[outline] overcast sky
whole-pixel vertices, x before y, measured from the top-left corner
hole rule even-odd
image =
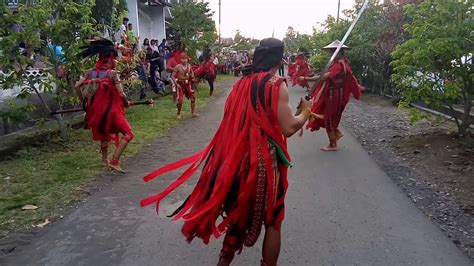
[[[302,33],[312,33],[312,27],[318,22],[323,22],[329,14],[336,16],[337,10],[337,0],[222,0],[222,27],[221,32],[223,38],[228,37],[233,37],[237,29],[241,30],[245,36],[260,39],[267,37],[271,37],[273,29],[277,38],[283,38],[288,27],[291,26]],[[218,0],[207,0],[215,13],[214,18],[218,27]],[[355,4],[355,0],[341,0],[341,10],[350,8]]]

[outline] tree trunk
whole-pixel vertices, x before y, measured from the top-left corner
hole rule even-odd
[[[458,127],[459,135],[464,136],[468,133],[469,128],[473,121],[472,122],[473,119],[470,114],[472,109],[472,101],[471,97],[466,97],[464,101],[464,113],[462,117],[462,120],[459,126]]]
[[[9,119],[6,117],[4,117],[2,118],[4,135],[11,133],[12,131],[11,125]]]

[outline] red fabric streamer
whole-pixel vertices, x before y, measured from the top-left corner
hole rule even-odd
[[[272,161],[269,148],[269,140],[279,146],[285,156],[289,158],[285,137],[282,134],[278,124],[278,99],[280,84],[286,81],[281,78],[267,82],[260,88],[255,83],[260,84],[271,77],[269,72],[247,75],[236,83],[225,104],[224,116],[216,133],[208,145],[203,151],[179,161],[163,167],[146,176],[144,181],[149,181],[158,176],[186,165],[190,165],[184,173],[161,193],[140,201],[142,207],[155,203],[158,209],[161,200],[191,178],[202,165],[204,166],[194,189],[182,206],[175,212],[173,220],[181,219],[185,220],[182,230],[183,235],[191,242],[195,237],[201,238],[207,245],[211,236],[218,237],[227,231],[232,226],[246,228],[251,217],[254,197],[256,192],[258,173],[258,159],[262,154],[265,161],[267,192],[266,207],[263,222],[279,228],[284,217],[284,200],[288,183],[287,178],[287,165],[278,164],[278,169],[273,169]],[[278,186],[274,186],[274,170],[279,170],[280,174]],[[220,217],[225,217],[219,223]]]

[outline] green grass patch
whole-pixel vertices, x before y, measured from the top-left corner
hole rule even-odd
[[[30,146],[21,149],[11,156],[0,161],[0,238],[11,232],[20,229],[28,228],[32,225],[43,221],[47,218],[51,219],[59,216],[64,208],[86,195],[86,189],[97,176],[107,170],[101,165],[99,151],[99,143],[91,141],[91,133],[87,130],[78,129],[70,131],[70,141],[66,144],[58,138],[50,138]],[[172,101],[170,96],[155,99],[155,107],[143,106],[135,106],[127,109],[127,117],[132,126],[136,137],[130,144],[124,154],[124,158],[137,154],[144,145],[151,142],[168,131],[172,127],[180,123],[176,118],[176,106]],[[197,97],[197,107],[204,107],[210,100],[208,87],[201,84]],[[190,117],[190,106],[189,101],[185,101],[183,108],[183,120]],[[38,206],[38,210],[22,210],[23,206],[29,204]],[[226,76],[220,76],[219,80],[224,81],[230,78]]]

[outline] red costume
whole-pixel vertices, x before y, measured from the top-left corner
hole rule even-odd
[[[297,67],[295,62],[291,62],[289,63],[288,64],[288,76],[292,78],[293,78],[294,74],[295,76],[296,70]]]
[[[322,127],[325,128],[329,132],[338,132],[338,129],[342,114],[350,98],[351,93],[356,99],[360,99],[363,88],[358,82],[351,70],[348,59],[346,57],[337,59],[333,63],[328,70],[329,76],[326,80],[320,82],[317,87],[312,96],[313,100],[313,105],[312,112],[324,115],[324,119],[317,119],[309,122],[307,128],[313,131],[318,130]]]
[[[197,67],[194,72],[198,82],[203,78],[207,80],[211,80],[213,82],[215,81],[217,74],[217,67],[210,58],[205,63]]]
[[[173,73],[175,67],[180,63],[180,59],[182,51],[178,50],[179,51],[175,51],[170,57],[167,62],[166,71],[170,73]]]
[[[190,165],[182,175],[161,193],[141,201],[141,207],[155,204],[158,212],[160,201],[193,176],[200,166],[204,166],[194,189],[182,205],[172,215],[176,221],[181,218],[185,220],[182,231],[187,240],[191,241],[196,237],[201,238],[206,245],[212,236],[217,237],[226,234],[221,256],[232,260],[235,252],[246,246],[255,245],[263,224],[273,226],[279,230],[284,216],[284,200],[288,184],[287,171],[289,163],[286,139],[282,134],[278,121],[278,96],[281,83],[286,81],[282,78],[273,77],[268,71],[246,75],[235,84],[226,102],[224,116],[216,133],[209,144],[200,152],[182,160],[163,167],[148,175],[143,179],[147,182],[158,176],[186,165]]]
[[[205,63],[197,67],[195,71],[194,72],[197,79],[194,82],[199,83],[202,78],[206,80],[208,82],[210,89],[210,95],[212,95],[214,90],[214,83],[216,79],[217,73],[217,67],[213,62],[211,58],[207,59]]]
[[[118,145],[118,134],[120,133],[126,136],[133,136],[131,127],[126,118],[124,100],[116,87],[116,84],[110,76],[112,69],[103,69],[102,64],[103,60],[99,60],[96,65],[96,68],[90,71],[86,76],[85,84],[91,86],[97,86],[95,92],[86,99],[87,103],[87,111],[86,120],[87,126],[92,130],[93,140],[100,141],[114,141]]]
[[[303,77],[308,77],[310,74],[310,66],[308,62],[308,59],[303,55],[299,55],[296,59],[295,63],[296,67],[296,70],[293,76],[292,75],[292,80],[293,86],[298,85],[304,88],[309,88],[309,83],[305,80],[301,80],[298,78]]]
[[[193,81],[193,74],[191,65],[188,64],[185,72],[183,77],[176,77],[176,81],[179,86],[177,90],[177,96],[178,102],[182,102],[184,99],[184,97],[193,101],[195,100],[195,93],[192,85]]]

